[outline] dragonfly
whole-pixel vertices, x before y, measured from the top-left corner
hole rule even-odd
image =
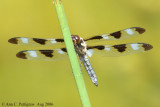
[[[115,32],[99,35],[93,36],[89,38],[85,39],[77,35],[71,35],[74,46],[74,48],[81,62],[81,64],[83,64],[91,80],[95,85],[96,86],[98,86],[98,82],[97,77],[93,68],[89,60],[89,56],[90,57],[94,54],[101,54],[104,56],[119,56],[133,54],[147,51],[153,48],[153,46],[149,44],[145,43],[129,43],[125,44],[107,45],[102,45],[90,46],[86,44],[88,43],[86,42],[95,40],[100,41],[119,40],[137,36],[144,33],[145,31],[145,29],[140,27],[133,27],[125,29]],[[18,52],[16,55],[19,58],[31,60],[41,60],[52,61],[66,58],[67,56],[67,50],[64,46],[63,48],[54,49],[46,50],[26,50]],[[10,39],[7,41],[13,44],[22,45],[42,46],[54,46],[58,44],[64,44],[64,39],[58,38],[59,39],[53,38],[45,38],[47,39],[39,38],[35,38],[19,37],[15,37]]]

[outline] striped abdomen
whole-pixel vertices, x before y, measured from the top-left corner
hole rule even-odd
[[[81,61],[82,61],[85,68],[92,82],[97,86],[98,86],[97,76],[96,75],[90,63],[89,59],[87,55],[82,55],[84,56],[79,56]]]

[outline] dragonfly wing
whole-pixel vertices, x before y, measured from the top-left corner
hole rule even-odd
[[[13,44],[24,45],[41,46],[44,46],[42,45],[47,46],[51,46],[56,44],[60,44],[64,43],[64,40],[62,39],[58,39],[50,38],[46,39],[38,38],[33,38],[19,37],[15,37],[10,39],[7,41]]]
[[[16,56],[19,58],[31,60],[42,60],[51,61],[56,60],[63,59],[67,58],[67,53],[66,48],[60,48],[62,49],[48,50],[28,50],[20,51],[19,54],[18,52]]]
[[[120,56],[132,54],[143,52],[147,51],[153,48],[153,46],[149,44],[143,43],[129,43],[127,44],[111,45],[107,45],[91,46],[87,47],[87,52],[89,56],[93,56],[91,55],[95,53],[105,56]]]
[[[104,34],[96,36],[90,37],[92,38],[85,39],[85,41],[94,40],[118,40],[132,37],[136,36],[145,32],[145,29],[144,28],[136,27],[133,27],[126,29],[115,32],[108,34]]]

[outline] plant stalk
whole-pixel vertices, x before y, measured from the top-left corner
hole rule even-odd
[[[63,35],[65,43],[67,50],[67,51],[70,61],[73,73],[77,86],[83,107],[91,107],[91,106],[87,92],[87,90],[86,90],[82,74],[81,73],[79,64],[76,54],[72,40],[71,35],[67,21],[64,10],[62,3],[62,0],[53,0],[53,2],[55,6],[59,21],[60,25]]]

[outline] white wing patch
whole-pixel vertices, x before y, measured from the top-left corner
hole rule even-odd
[[[92,50],[87,50],[87,54],[90,58],[93,54],[95,52]]]
[[[28,42],[28,38],[20,38],[23,43],[27,44]]]
[[[57,42],[55,40],[51,40],[51,43],[54,44]]]
[[[133,29],[127,29],[124,31],[130,35],[133,35],[135,33],[131,30]]]
[[[110,48],[108,47],[106,47],[105,50],[110,51]]]
[[[108,35],[106,34],[104,34],[102,35],[103,39],[109,39]]]
[[[63,54],[64,54],[66,53],[61,50],[59,50],[58,53]]]
[[[28,51],[29,55],[32,57],[37,57],[37,53],[34,51]]]
[[[139,45],[140,44],[130,44],[133,50],[138,50],[140,48]]]

